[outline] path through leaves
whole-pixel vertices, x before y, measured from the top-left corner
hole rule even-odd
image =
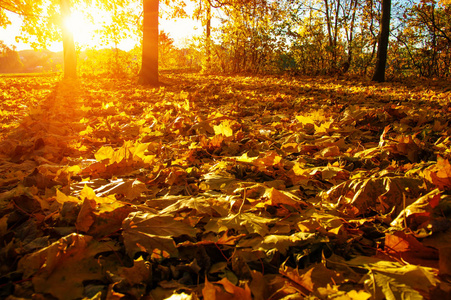
[[[0,294],[2,298],[73,299],[432,299],[449,297],[451,269],[451,211],[450,90],[436,82],[403,84],[397,83],[376,84],[327,78],[298,78],[205,76],[184,74],[166,74],[167,86],[151,89],[137,86],[128,81],[97,79],[58,82],[56,77],[2,77],[2,121],[0,151]]]

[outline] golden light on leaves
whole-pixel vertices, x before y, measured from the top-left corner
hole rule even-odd
[[[256,88],[243,89],[241,77],[220,77],[226,84],[210,85],[219,77],[207,75],[164,74],[176,82],[190,81],[190,90],[183,92],[181,83],[158,89],[144,89],[124,80],[118,81],[81,80],[80,89],[57,89],[58,98],[30,92],[29,97],[13,96],[27,80],[2,78],[8,99],[2,102],[0,156],[0,238],[5,242],[0,251],[1,264],[5,274],[24,274],[23,280],[6,281],[18,291],[44,297],[50,294],[59,298],[92,298],[91,289],[98,289],[102,297],[141,297],[178,298],[174,288],[187,294],[189,298],[234,299],[307,297],[352,299],[389,298],[391,285],[414,296],[429,297],[449,284],[441,279],[449,275],[449,222],[451,174],[449,130],[446,126],[451,112],[431,104],[380,105],[379,101],[392,101],[374,87],[319,79],[285,81],[281,76],[275,89],[273,77],[246,78],[246,83]],[[298,103],[294,96],[307,94],[316,91],[315,101]],[[390,96],[405,99],[415,92],[398,91],[392,84],[386,84],[395,90]],[[341,96],[329,101],[338,85]],[[50,79],[42,78],[32,84],[40,86]],[[24,112],[23,106],[38,107],[30,112]]]

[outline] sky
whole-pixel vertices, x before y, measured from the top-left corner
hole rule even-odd
[[[164,30],[172,39],[173,37],[176,46],[182,47],[185,41],[195,35],[199,35],[203,32],[199,22],[188,19],[167,20],[163,18],[160,18],[159,31]],[[21,21],[20,17],[12,13],[7,13],[12,25],[9,25],[6,29],[0,28],[0,40],[4,41],[8,46],[12,45],[16,46],[16,50],[32,49],[29,45],[16,42],[16,36],[20,36],[20,27]],[[87,41],[91,35],[88,28],[83,29],[79,25],[81,21],[77,20],[73,22],[78,24],[74,25],[78,28],[74,32],[74,37],[75,41],[80,43],[99,44],[94,41]],[[118,46],[124,50],[129,50],[134,47],[136,42],[132,40],[127,40]],[[55,52],[62,51],[62,42],[58,42],[49,46],[48,49]]]

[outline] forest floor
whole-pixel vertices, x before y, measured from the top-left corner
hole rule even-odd
[[[67,299],[374,299],[450,299],[451,291],[451,112],[451,88],[438,81],[414,81],[377,84],[357,79],[315,77],[221,76],[190,74],[164,74],[165,86],[158,88],[136,86],[135,81],[91,78],[70,81],[54,76],[24,77],[4,76],[0,77],[0,298]]]

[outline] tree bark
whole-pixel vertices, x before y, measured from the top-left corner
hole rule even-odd
[[[139,76],[139,84],[157,86],[159,85],[158,66],[158,35],[159,31],[158,26],[159,4],[159,0],[143,0],[143,35],[142,58],[141,70]]]
[[[77,61],[76,56],[75,45],[73,37],[73,34],[67,26],[65,26],[63,21],[62,27],[63,48],[64,60],[64,78],[77,78],[77,73],[76,69],[77,67]],[[70,9],[71,5],[70,0],[60,0],[60,7],[62,18],[64,20],[70,17],[71,13]]]
[[[374,74],[371,81],[381,82],[385,82],[385,72],[387,56],[390,28],[391,1],[392,0],[382,0],[381,27],[378,42],[378,46],[376,62],[376,66]]]
[[[205,71],[208,72],[211,70],[211,4],[207,2],[207,6],[206,19],[207,17],[206,24],[206,39],[205,41],[206,45],[206,62]]]

